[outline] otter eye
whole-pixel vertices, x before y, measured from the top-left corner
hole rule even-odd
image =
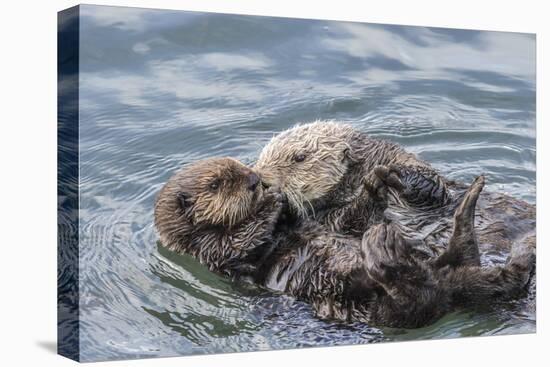
[[[295,162],[303,162],[305,160],[306,156],[305,154],[301,153],[298,154],[293,157],[295,158],[293,158]]]
[[[209,184],[209,188],[213,191],[218,189],[220,185],[220,180],[216,180],[214,181]]]

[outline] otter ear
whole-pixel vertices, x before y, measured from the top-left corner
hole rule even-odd
[[[187,193],[183,192],[179,192],[178,191],[177,196],[178,199],[182,209],[184,209],[190,205],[191,203],[191,199],[190,201],[191,196]]]

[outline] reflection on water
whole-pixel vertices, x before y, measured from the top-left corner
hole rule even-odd
[[[510,310],[455,313],[426,328],[410,331],[372,328],[362,324],[342,325],[315,320],[309,306],[287,297],[266,292],[251,285],[236,284],[210,273],[192,259],[167,252],[157,246],[152,214],[155,195],[171,174],[185,163],[212,156],[232,156],[251,164],[264,143],[275,133],[302,121],[338,118],[374,135],[398,142],[430,162],[450,178],[467,181],[483,171],[489,178],[488,190],[504,192],[535,203],[535,39],[533,35],[228,15],[92,6],[81,6],[80,101],[80,186],[81,194],[80,229],[81,353],[84,360],[221,352],[432,338],[534,332],[535,311],[512,305]]]

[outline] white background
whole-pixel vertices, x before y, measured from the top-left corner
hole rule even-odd
[[[55,354],[56,324],[56,49],[57,11],[78,4],[72,1],[53,0],[31,1],[3,1],[0,13],[0,63],[2,100],[0,104],[0,214],[1,241],[0,264],[0,366],[29,366],[72,365],[76,363]],[[338,366],[356,364],[363,366],[412,365],[432,366],[479,365],[504,366],[536,366],[550,363],[549,317],[544,311],[549,308],[548,295],[549,273],[546,265],[550,251],[545,250],[550,225],[547,212],[549,176],[546,169],[549,162],[549,129],[546,124],[549,114],[549,11],[543,8],[546,1],[418,0],[355,0],[311,1],[239,0],[121,1],[112,0],[94,2],[100,4],[297,17],[524,32],[537,33],[537,141],[538,273],[537,335],[489,337],[439,341],[427,341],[299,350],[99,363],[93,366],[182,366],[259,366],[301,365]]]

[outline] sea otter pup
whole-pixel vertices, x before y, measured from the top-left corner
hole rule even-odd
[[[265,182],[279,187],[287,195],[290,208],[301,217],[314,219],[335,231],[359,236],[372,225],[388,218],[398,222],[407,236],[419,238],[424,242],[425,255],[434,257],[444,249],[452,233],[454,212],[466,189],[466,185],[447,180],[428,164],[394,143],[372,138],[348,125],[318,121],[311,123],[298,125],[275,136],[261,151],[255,167]],[[481,198],[476,220],[481,252],[508,254],[515,242],[535,242],[535,209],[532,205],[499,193],[484,193]]]
[[[281,214],[285,204],[284,196],[273,189],[265,189],[255,172],[235,160],[228,158],[218,158],[198,162],[176,173],[159,192],[155,207],[155,224],[160,236],[161,244],[171,250],[192,255],[211,270],[237,278],[246,278],[260,285],[289,294],[311,304],[319,317],[348,321],[360,321],[378,325],[406,327],[419,327],[436,319],[458,305],[486,303],[494,297],[509,298],[522,290],[534,262],[533,248],[518,248],[504,267],[482,268],[461,260],[453,254],[436,266],[415,260],[409,253],[414,244],[404,238],[397,225],[384,223],[372,226],[361,238],[335,233],[316,222],[307,220],[288,223]],[[471,227],[476,200],[484,184],[481,177],[472,186],[457,214],[457,226],[465,230]],[[457,242],[451,248],[458,254],[461,248],[471,248],[470,238],[458,230]]]

